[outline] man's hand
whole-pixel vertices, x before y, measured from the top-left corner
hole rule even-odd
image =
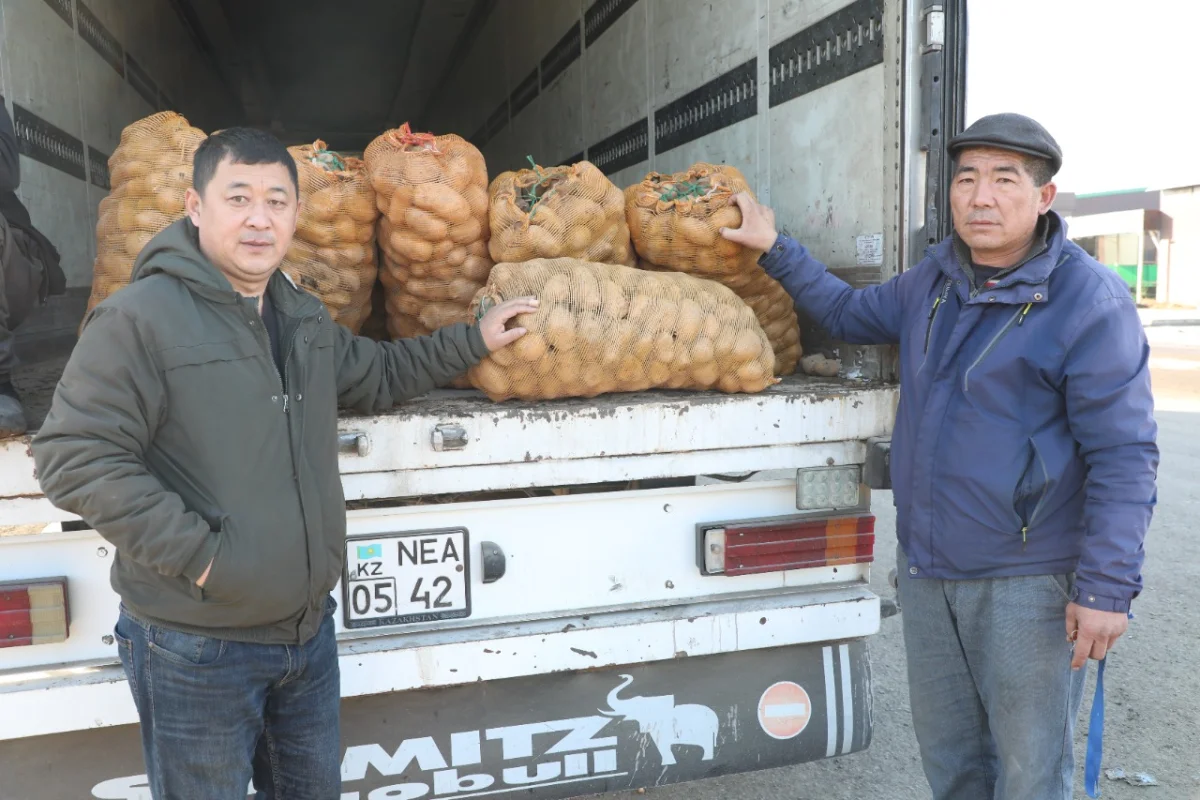
[[[738,228],[723,228],[719,231],[724,238],[757,251],[767,251],[772,247],[778,236],[775,226],[775,215],[772,209],[755,201],[748,193],[743,192],[735,195],[734,200],[742,215],[742,225]]]
[[[208,565],[203,573],[196,582],[196,585],[201,588],[205,585],[213,564],[215,560],[215,557]]]
[[[1068,641],[1075,642],[1074,654],[1071,665],[1073,670],[1083,667],[1089,657],[1096,660],[1101,660],[1128,628],[1128,615],[1124,612],[1109,612],[1087,608],[1075,603],[1069,603],[1066,608],[1066,628]]]
[[[507,323],[513,318],[521,314],[537,312],[539,301],[533,297],[523,297],[506,301],[490,309],[479,322],[480,329],[489,352],[494,352],[517,340],[527,332],[523,326],[506,329]]]

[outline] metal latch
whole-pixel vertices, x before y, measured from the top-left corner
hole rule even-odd
[[[369,436],[365,433],[361,432],[349,432],[338,434],[338,449],[340,453],[350,455],[357,455],[361,457],[367,456],[371,449],[371,444]]]
[[[464,450],[468,443],[466,427],[455,423],[437,424],[432,432],[431,443],[434,451]]]
[[[942,6],[933,6],[925,10],[925,17],[923,53],[930,53],[943,50],[945,42],[945,12]]]
[[[867,440],[867,455],[863,470],[863,480],[870,489],[881,490],[890,490],[892,487],[890,467],[890,439],[875,437]]]

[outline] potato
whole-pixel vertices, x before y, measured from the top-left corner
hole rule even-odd
[[[479,219],[475,218],[470,218],[449,228],[448,237],[457,244],[466,245],[480,240],[483,234],[483,226]]]
[[[691,359],[694,365],[698,365],[714,361],[715,357],[715,349],[712,340],[705,338],[696,338],[691,346]]]
[[[539,224],[530,226],[526,234],[531,250],[540,258],[555,258],[563,254],[565,244],[552,230]],[[502,257],[493,253],[493,257],[499,261]]]
[[[537,399],[539,395],[540,380],[537,375],[528,371],[519,372],[510,377],[512,394],[519,399],[530,400]]]
[[[576,225],[570,229],[567,236],[566,251],[570,253],[581,253],[586,252],[592,243],[594,235],[593,231],[585,225]]]
[[[571,313],[564,307],[556,307],[548,315],[545,329],[545,333],[548,343],[561,352],[569,352],[575,348],[577,340],[575,323]],[[544,293],[540,296],[544,297]]]
[[[716,384],[720,377],[720,369],[717,363],[713,361],[696,362],[692,372],[692,377],[696,384],[705,389],[709,388]]]
[[[698,303],[690,298],[686,298],[681,301],[676,324],[676,330],[678,337],[685,341],[693,341],[698,338],[704,323],[705,315]]]
[[[739,393],[743,391],[741,382],[736,375],[731,375],[727,374],[721,376],[718,381],[717,386],[722,392],[731,393]]]
[[[450,223],[455,224],[468,221],[471,217],[471,209],[465,198],[450,187],[434,183],[428,183],[413,186],[413,205],[423,210],[431,212]]]
[[[464,196],[467,201],[472,214],[475,218],[487,221],[488,205],[488,197],[486,188],[476,185],[469,185],[464,191]]]
[[[435,213],[413,206],[405,208],[399,224],[420,238],[430,242],[434,242],[446,239],[449,234],[449,225],[445,220]]]
[[[676,235],[681,236],[692,244],[704,248],[713,248],[719,235],[716,228],[707,220],[702,220],[688,216],[680,215],[676,221]]]
[[[544,336],[535,332],[529,331],[510,346],[519,360],[527,364],[533,364],[538,362],[548,353],[548,343]],[[530,323],[527,327],[536,328],[536,324]]]
[[[428,241],[414,234],[402,231],[397,231],[392,233],[387,243],[401,258],[413,261],[426,261],[433,255],[433,245]]]
[[[632,356],[627,356],[620,360],[620,365],[616,374],[616,379],[626,391],[639,390],[645,386],[647,378],[642,362]]]
[[[498,365],[493,357],[489,356],[474,367],[469,372],[470,379],[473,385],[495,398],[504,398],[509,396],[511,391],[511,382],[505,371]]]

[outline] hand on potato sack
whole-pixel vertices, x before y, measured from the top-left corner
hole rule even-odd
[[[526,334],[527,330],[523,327],[507,328],[509,321],[522,314],[536,312],[539,306],[538,300],[534,297],[521,297],[505,301],[488,309],[479,321],[479,327],[489,352],[494,352],[516,341]]]

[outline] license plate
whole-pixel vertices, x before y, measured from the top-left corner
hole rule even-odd
[[[412,624],[468,617],[470,613],[470,578],[467,529],[458,529],[380,534],[368,537],[360,536],[347,539],[345,579],[343,583],[343,622],[348,629]]]

